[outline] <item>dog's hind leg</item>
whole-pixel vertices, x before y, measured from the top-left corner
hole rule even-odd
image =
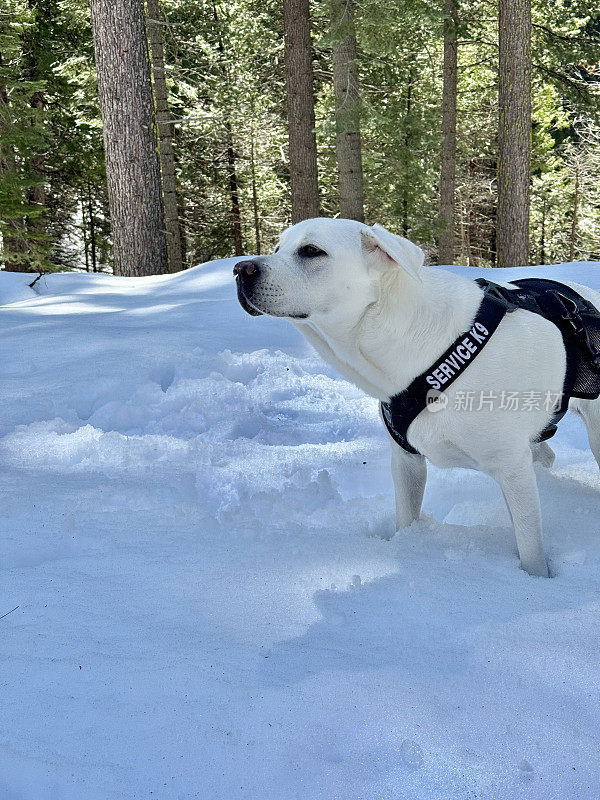
[[[597,463],[600,467],[600,398],[593,400],[578,399],[572,402],[572,408],[580,414],[586,426],[590,447]]]
[[[390,436],[392,474],[395,490],[396,514],[396,526],[397,530],[409,525],[419,517],[423,498],[427,475],[426,459],[422,456],[409,453],[396,443]]]
[[[532,443],[531,448],[534,461],[539,463],[546,468],[551,468],[555,459],[555,453],[545,440],[541,442]]]
[[[493,476],[501,486],[512,520],[522,568],[531,575],[549,577],[548,568],[542,545],[542,530],[540,504],[537,483],[533,465],[531,449],[527,446],[527,451],[506,461],[506,466],[494,469]]]

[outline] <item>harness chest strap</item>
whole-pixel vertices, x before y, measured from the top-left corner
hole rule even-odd
[[[461,334],[427,371],[418,376],[403,392],[392,397],[389,402],[381,402],[382,417],[389,433],[400,446],[411,453],[418,455],[418,451],[409,444],[407,436],[408,428],[415,418],[426,408],[429,403],[436,402],[437,395],[435,390],[442,391],[450,386],[485,347],[507,312],[514,310],[509,303],[486,291],[474,321],[470,329]]]

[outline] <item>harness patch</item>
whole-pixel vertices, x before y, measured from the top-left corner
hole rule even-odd
[[[432,388],[440,390],[449,380],[456,377],[471,358],[477,355],[481,348],[486,343],[490,335],[489,331],[481,322],[477,321],[468,332],[445,358],[434,366],[424,378]]]

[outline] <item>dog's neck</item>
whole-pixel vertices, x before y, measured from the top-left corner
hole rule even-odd
[[[357,319],[328,321],[326,317],[296,324],[319,353],[346,377],[367,393],[381,400],[386,400],[407,387],[414,378],[426,370],[435,360],[471,323],[481,300],[481,289],[472,281],[443,270],[425,267],[421,271],[422,283],[417,282],[397,269],[390,270],[381,277],[381,289],[378,300],[370,304]]]

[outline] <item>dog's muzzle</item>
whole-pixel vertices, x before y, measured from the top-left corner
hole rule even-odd
[[[251,304],[251,301],[247,298],[252,296],[253,289],[257,279],[260,275],[259,265],[255,262],[250,260],[239,261],[234,267],[233,272],[236,282],[238,300],[243,309],[249,314],[253,316],[258,316],[263,313]]]

